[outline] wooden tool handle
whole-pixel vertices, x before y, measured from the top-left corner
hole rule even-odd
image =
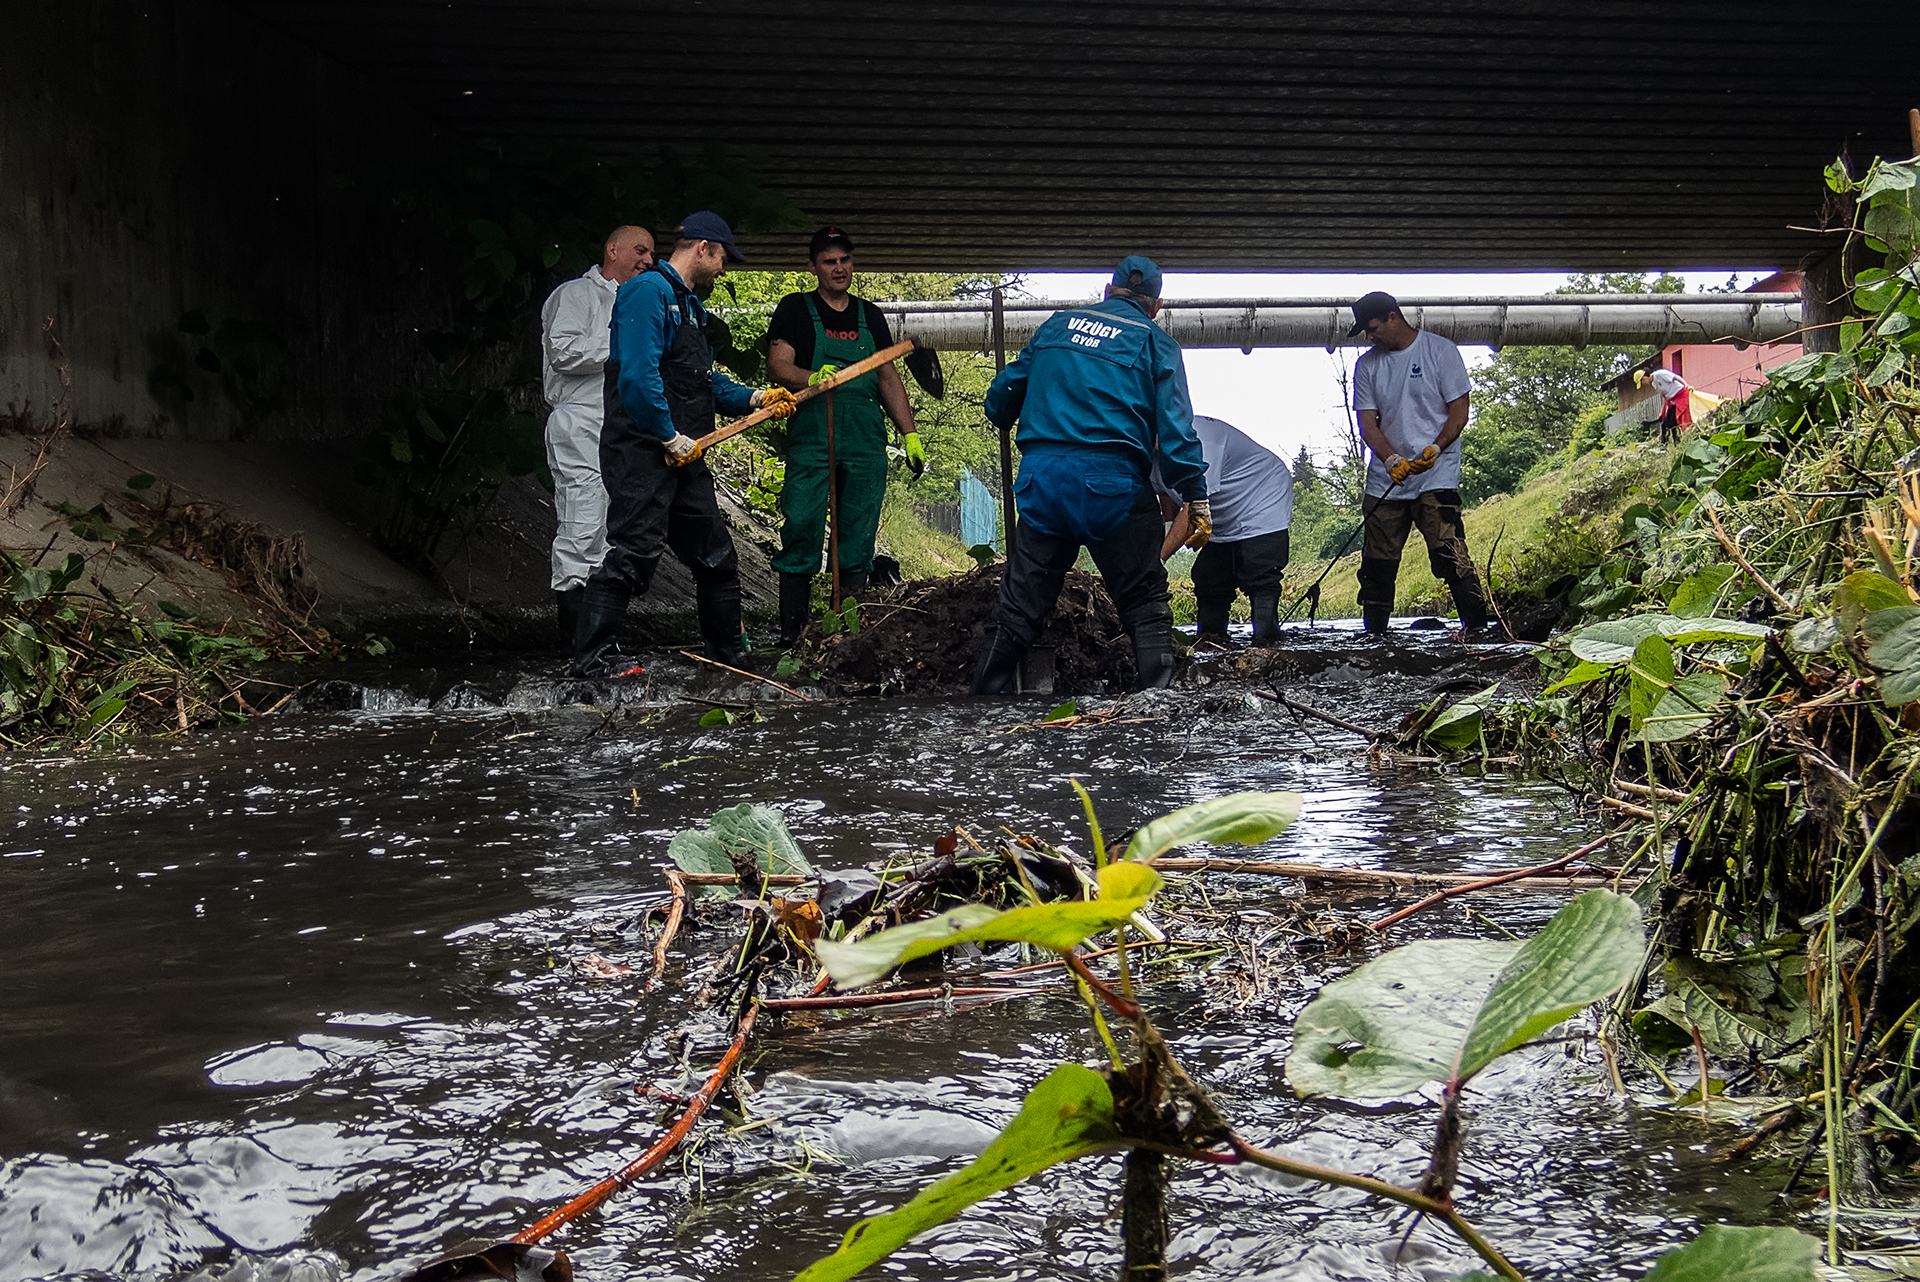
[[[904,356],[913,349],[913,341],[903,341],[843,369],[832,376],[795,393],[796,401],[804,402]],[[703,452],[772,417],[771,410],[761,409],[701,437],[696,442]]]

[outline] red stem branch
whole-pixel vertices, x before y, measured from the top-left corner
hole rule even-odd
[[[691,1100],[686,1111],[674,1126],[635,1160],[514,1236],[510,1241],[520,1244],[536,1243],[564,1225],[598,1207],[617,1193],[652,1170],[683,1140],[711,1102],[744,1053],[758,1008],[750,1006],[743,1017],[732,1043],[716,1069]]]

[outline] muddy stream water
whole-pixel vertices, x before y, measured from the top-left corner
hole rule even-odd
[[[1296,789],[1308,797],[1301,821],[1250,857],[1408,870],[1493,872],[1562,855],[1599,831],[1563,789],[1517,775],[1369,765],[1357,739],[1296,721],[1230,683],[1134,698],[1125,725],[1024,731],[1051,699],[844,702],[767,707],[762,721],[702,729],[699,705],[668,696],[707,677],[667,664],[645,699],[612,714],[560,706],[536,667],[500,664],[399,672],[310,692],[305,707],[224,731],[62,760],[15,759],[0,774],[7,823],[0,877],[7,943],[0,1025],[0,1280],[52,1276],[328,1280],[387,1277],[454,1239],[511,1233],[645,1147],[662,1106],[634,1086],[688,1087],[725,1041],[685,986],[690,966],[720,943],[714,931],[683,934],[663,985],[644,994],[668,837],[741,800],[775,804],[816,866],[852,867],[921,850],[957,822],[986,833],[999,825],[1087,848],[1070,774],[1089,782],[1110,834],[1195,800],[1241,789]],[[1064,991],[986,1007],[817,1014],[762,1023],[741,1115],[706,1122],[674,1161],[563,1235],[582,1279],[781,1279],[833,1248],[858,1217],[895,1205],[984,1146],[1033,1083],[1060,1061],[1099,1062],[1081,1006]],[[1733,1128],[1609,1094],[1598,1050],[1578,1039],[1511,1056],[1471,1093],[1460,1206],[1529,1276],[1628,1276],[1705,1221],[1761,1222],[1778,1166],[1717,1164]],[[1432,1111],[1299,1102],[1281,1075],[1292,1020],[1318,987],[1370,954],[1304,955],[1278,936],[1262,947],[1273,991],[1238,1009],[1222,998],[1221,958],[1154,970],[1144,998],[1184,1061],[1249,1137],[1311,1160],[1411,1184],[1422,1170]],[[1172,1188],[1172,1273],[1186,1279],[1446,1278],[1478,1262],[1449,1235],[1354,1194],[1247,1169],[1182,1167]],[[874,1275],[921,1279],[1110,1278],[1118,1264],[1118,1157],[1061,1166],[913,1242]],[[1320,630],[1298,696],[1377,725],[1482,670],[1444,639],[1410,636],[1385,649]],[[1392,940],[1537,929],[1566,895],[1501,889],[1397,927]],[[1311,890],[1298,882],[1209,874],[1214,907],[1279,924]],[[571,964],[589,953],[639,970],[608,983]],[[1333,900],[1334,910],[1364,914],[1401,898]]]

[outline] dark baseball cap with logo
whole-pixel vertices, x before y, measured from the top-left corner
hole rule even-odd
[[[689,240],[707,240],[722,244],[729,262],[743,264],[747,261],[735,244],[732,231],[724,219],[712,212],[703,210],[688,215],[683,221],[679,230],[680,237]]]
[[[829,245],[838,244],[843,246],[849,254],[854,253],[854,244],[849,235],[840,227],[833,225],[827,225],[819,229],[810,240],[808,254],[809,260],[816,259]]]
[[[1161,298],[1162,280],[1161,269],[1154,261],[1144,255],[1128,255],[1117,264],[1111,280],[1113,286],[1127,289],[1131,292],[1149,299]]]
[[[1370,321],[1382,319],[1400,308],[1394,296],[1383,291],[1373,291],[1364,295],[1351,306],[1355,322],[1346,334],[1349,338],[1361,335]]]

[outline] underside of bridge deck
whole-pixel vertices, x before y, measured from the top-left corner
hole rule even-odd
[[[1838,153],[1908,155],[1906,111],[1920,101],[1920,72],[1892,51],[1920,47],[1920,7],[1892,5],[1865,12],[1798,3],[1647,3],[1642,0],[1393,0],[1361,6],[1324,0],[1112,0],[1092,6],[994,0],[812,3],[706,0],[674,5],[615,0],[243,0],[265,22],[361,71],[457,133],[482,138],[527,135],[578,142],[610,157],[717,140],[760,161],[764,178],[818,219],[843,223],[859,235],[863,268],[1083,270],[1140,250],[1186,270],[1640,269],[1689,265],[1788,266],[1815,249],[1823,191],[1817,174]],[[785,263],[798,252],[793,235],[756,242]]]

